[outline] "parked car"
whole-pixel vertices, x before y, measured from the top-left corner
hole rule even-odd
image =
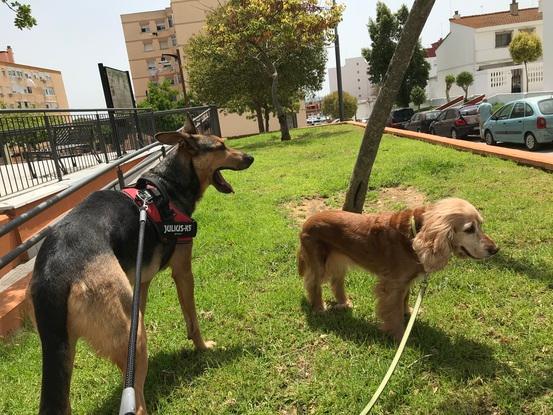
[[[386,127],[390,127],[403,129],[409,121],[414,114],[414,110],[411,108],[401,108],[392,110],[387,120]]]
[[[469,135],[480,135],[479,126],[479,117],[476,105],[471,107],[461,108],[455,108],[443,110],[440,114],[430,126],[430,134],[431,134],[454,138],[463,138]]]
[[[498,142],[524,143],[529,150],[535,150],[539,148],[541,144],[553,142],[553,96],[539,96],[519,100],[508,103],[496,111],[484,124],[484,130],[485,140],[487,144],[492,145]]]
[[[424,111],[426,112],[415,113],[410,120],[405,126],[405,129],[419,132],[428,133],[430,125],[439,115],[441,111]]]
[[[327,118],[322,116],[311,116],[307,118],[307,125],[318,125],[327,122]]]

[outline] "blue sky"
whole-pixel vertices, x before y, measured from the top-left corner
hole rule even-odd
[[[128,62],[120,18],[120,14],[165,8],[169,5],[169,0],[105,0],[83,1],[58,0],[54,1],[25,0],[32,5],[33,13],[38,21],[38,26],[30,30],[20,31],[12,27],[13,16],[4,5],[0,5],[0,50],[5,50],[6,45],[12,45],[17,63],[46,67],[62,71],[70,108],[98,108],[105,107],[97,66],[99,62],[120,69],[128,69]],[[446,35],[449,28],[449,19],[457,9],[463,15],[477,14],[508,9],[510,0],[436,0],[435,6],[422,34],[422,43],[427,45]],[[370,44],[366,27],[369,17],[375,15],[376,0],[342,0],[346,7],[343,21],[339,28],[342,62],[345,58],[360,56],[360,50]],[[394,11],[403,3],[411,7],[413,0],[385,0],[386,4]],[[519,8],[536,7],[539,0],[519,0]],[[328,67],[335,67],[334,50],[329,48]]]

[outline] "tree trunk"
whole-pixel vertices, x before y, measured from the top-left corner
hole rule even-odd
[[[281,135],[281,141],[286,141],[291,140],[285,113],[280,103],[278,96],[278,73],[273,63],[272,66],[273,71],[272,76],[272,94],[273,106],[277,114],[278,119],[280,127]]]
[[[364,202],[368,187],[368,183],[384,129],[385,124],[402,82],[421,32],[436,0],[415,0],[406,23],[401,37],[388,68],[382,89],[380,91],[366,127],[358,156],[353,172],[343,208],[344,210],[354,212],[362,212]]]
[[[270,110],[267,104],[264,106],[265,122],[265,131],[268,132],[270,131],[270,117],[271,115]]]
[[[527,63],[528,62],[524,61],[525,71],[524,75],[526,80],[526,95],[529,91],[529,85],[528,76]]]
[[[450,93],[450,88],[447,88],[446,86],[446,98],[447,102],[450,102],[450,96],[449,91]]]
[[[256,117],[258,124],[259,133],[264,133],[265,131],[263,120],[263,115],[262,108],[260,104],[255,104],[255,109]]]

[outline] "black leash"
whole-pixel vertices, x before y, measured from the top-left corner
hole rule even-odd
[[[128,347],[127,365],[126,369],[124,387],[121,400],[119,415],[135,415],[136,411],[136,400],[134,386],[135,376],[136,348],[138,325],[139,320],[141,273],[143,252],[144,238],[148,206],[152,201],[151,196],[147,193],[138,193],[138,197],[142,200],[142,204],[139,208],[139,234],[134,285],[131,318],[131,323]]]

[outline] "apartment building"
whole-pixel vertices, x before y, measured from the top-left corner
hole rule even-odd
[[[363,57],[345,58],[345,65],[341,67],[342,81],[342,86],[343,90],[357,99],[358,107],[356,118],[361,119],[368,118],[372,110],[372,105],[376,99],[377,94],[377,90],[375,86],[371,84],[368,73],[368,64]],[[328,68],[330,92],[337,91],[337,81],[336,68]]]
[[[9,45],[5,51],[0,51],[0,105],[9,108],[68,108],[68,104],[61,72],[55,70],[16,63],[13,50]]]
[[[206,15],[221,4],[225,0],[170,0],[170,7],[161,10],[149,11],[121,15],[121,19],[127,50],[135,98],[137,102],[145,99],[149,82],[161,82],[168,78],[178,91],[183,91],[183,84],[180,74],[182,69],[185,78],[184,85],[186,89],[186,68],[180,68],[179,64],[184,65],[183,47],[193,35],[199,32],[205,23]],[[223,135],[230,136],[253,134],[258,132],[257,121],[235,114],[231,114],[220,110],[220,124]],[[305,108],[302,102],[300,110],[296,116],[298,126],[306,126]],[[278,120],[272,119],[270,125],[270,130],[278,130]],[[181,63],[176,57],[181,56]]]

